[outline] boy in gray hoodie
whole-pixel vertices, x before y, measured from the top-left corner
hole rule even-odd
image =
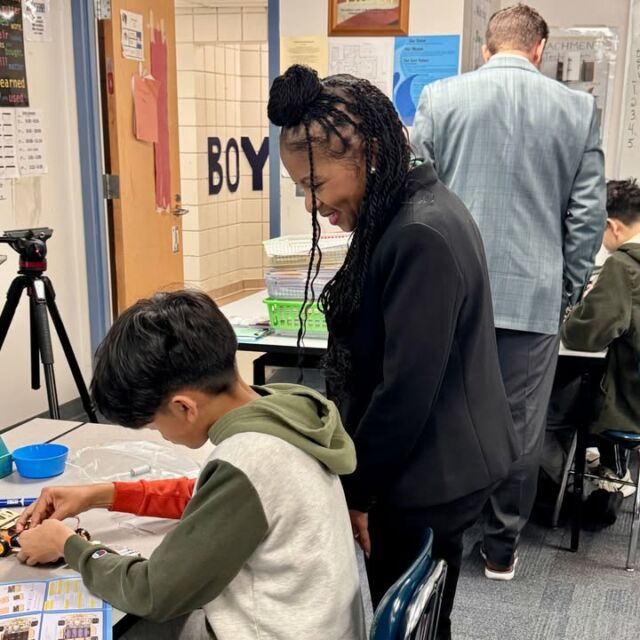
[[[313,390],[291,384],[252,388],[239,378],[235,363],[237,343],[232,328],[212,300],[200,292],[163,293],[134,304],[117,319],[97,352],[92,392],[99,410],[110,420],[132,428],[149,427],[156,429],[169,441],[197,449],[209,439],[216,446],[194,486],[188,479],[48,488],[20,519],[20,560],[32,564],[55,561],[61,556],[79,572],[89,590],[123,611],[161,623],[202,609],[216,640],[320,640],[360,640],[364,638],[363,614],[353,537],[339,475],[352,473],[356,464],[354,446],[343,427],[335,406]],[[118,556],[105,546],[88,543],[59,521],[98,505],[139,514],[181,518],[149,559]]]

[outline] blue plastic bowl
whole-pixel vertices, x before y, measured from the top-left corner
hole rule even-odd
[[[47,478],[56,476],[62,474],[65,468],[65,464],[69,450],[65,445],[50,443],[48,444],[38,444],[21,447],[12,452],[12,456],[19,474],[26,478]]]

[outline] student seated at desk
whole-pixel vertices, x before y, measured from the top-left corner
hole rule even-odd
[[[166,440],[196,449],[209,440],[216,445],[195,486],[186,480],[48,488],[22,516],[19,559],[29,564],[52,562],[63,556],[72,568],[80,572],[87,588],[122,611],[162,622],[202,609],[217,640],[277,639],[282,640],[360,640],[364,638],[363,611],[353,537],[339,474],[352,473],[356,465],[355,449],[333,404],[314,391],[293,384],[251,388],[239,378],[235,364],[236,342],[233,330],[213,301],[201,292],[161,293],[126,310],[116,321],[97,352],[92,392],[99,409],[108,419],[125,426],[156,428]],[[148,559],[118,556],[103,545],[92,546],[58,520],[92,508],[106,507],[140,514],[182,518]],[[147,637],[185,637],[160,628]]]
[[[585,351],[600,351],[608,349],[605,374],[599,388],[592,431],[596,434],[609,430],[640,432],[640,189],[635,180],[611,181],[607,184],[607,206],[608,218],[604,236],[604,245],[611,254],[605,263],[592,289],[572,311],[563,325],[561,336],[564,343],[569,349]],[[627,477],[626,457],[618,452],[610,442],[599,438],[601,475],[613,479]]]

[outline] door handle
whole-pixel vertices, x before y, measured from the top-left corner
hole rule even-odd
[[[176,194],[175,199],[175,207],[172,211],[173,215],[180,217],[185,215],[190,211],[187,209],[182,207],[182,203],[181,194]]]

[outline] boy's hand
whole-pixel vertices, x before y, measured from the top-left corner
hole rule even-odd
[[[55,562],[64,556],[64,547],[68,538],[74,535],[74,531],[58,520],[46,520],[42,524],[23,532],[19,537],[20,549],[17,555],[18,560],[30,566]]]
[[[365,554],[368,559],[370,557],[371,549],[371,545],[368,528],[368,515],[367,513],[355,510],[350,510],[349,513],[351,521],[354,537]]]
[[[115,487],[113,483],[101,483],[103,484],[72,486],[56,486],[43,489],[38,500],[24,510],[16,523],[16,530],[19,534],[28,527],[35,527],[45,520],[50,519],[62,520],[66,518],[75,516],[92,508],[110,506],[113,502],[115,494]]]

